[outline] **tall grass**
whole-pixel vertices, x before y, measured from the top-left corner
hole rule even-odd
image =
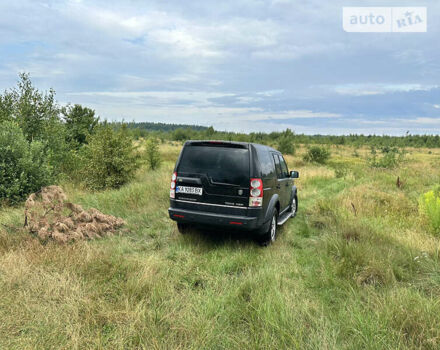
[[[346,177],[338,177],[332,167],[305,163],[301,159],[306,149],[298,148],[298,156],[287,156],[289,168],[301,171],[301,178],[297,181],[301,211],[281,229],[279,238],[272,247],[262,249],[244,234],[199,232],[181,236],[167,216],[169,180],[180,145],[162,144],[160,150],[164,161],[159,169],[152,171],[144,167],[137,174],[136,180],[118,190],[90,193],[69,184],[64,186],[72,200],[86,208],[95,207],[106,213],[122,217],[128,222],[125,231],[114,237],[65,245],[43,244],[22,231],[22,208],[5,208],[0,211],[0,288],[0,349],[184,349],[438,349],[440,345],[440,291],[439,239],[425,230],[417,209],[419,196],[440,181],[438,157],[435,152],[412,150],[405,162],[392,169],[371,169],[367,163],[368,149],[358,149],[359,158],[352,156],[353,150],[347,147],[332,148],[332,160],[347,169]],[[394,182],[399,175],[404,185],[398,188]]]

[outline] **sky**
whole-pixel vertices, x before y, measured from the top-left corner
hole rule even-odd
[[[117,0],[98,1],[78,0],[38,1],[0,1],[0,91],[15,86],[19,72],[29,72],[34,85],[43,90],[54,88],[59,103],[81,104],[94,109],[101,119],[192,124],[212,126],[216,129],[242,132],[292,130],[297,133],[316,134],[376,134],[403,135],[408,131],[412,134],[440,134],[440,1],[374,0],[365,1],[291,0],[168,0]],[[427,6],[428,28],[427,33],[347,33],[342,28],[342,6]]]

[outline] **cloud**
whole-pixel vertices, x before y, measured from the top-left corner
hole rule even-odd
[[[146,104],[151,103],[155,105],[162,104],[172,104],[176,101],[187,102],[197,106],[210,104],[209,99],[211,99],[228,96],[234,96],[230,93],[213,92],[193,91],[135,91],[125,92],[100,91],[96,92],[90,92],[68,93],[67,96],[91,97],[94,98],[104,98],[110,100],[120,99],[126,101],[130,101],[134,102],[138,101],[142,101]]]
[[[398,121],[399,121],[410,124],[416,124],[420,126],[429,125],[436,126],[440,126],[440,118],[419,117],[418,117],[414,119],[398,119]]]
[[[438,85],[427,85],[411,83],[407,84],[352,84],[342,85],[331,87],[336,93],[343,95],[363,96],[374,95],[378,95],[397,92],[424,91],[427,91],[438,88]]]
[[[54,88],[60,101],[85,104],[95,108],[102,118],[210,124],[231,130],[276,130],[287,127],[306,132],[381,132],[399,133],[406,125],[420,132],[433,132],[430,123],[440,117],[440,76],[439,43],[440,23],[430,22],[428,34],[389,36],[380,34],[350,35],[342,31],[341,14],[342,0],[332,2],[288,0],[259,1],[249,0],[196,0],[189,2],[152,0],[147,2],[66,0],[17,0],[0,2],[2,21],[0,28],[0,90],[14,85],[19,71],[27,71],[40,89]],[[440,12],[440,2],[428,0],[427,5],[430,13]],[[358,6],[368,5],[368,1],[361,1]]]

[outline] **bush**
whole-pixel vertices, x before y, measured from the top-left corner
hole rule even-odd
[[[296,150],[293,141],[290,137],[286,136],[283,136],[279,138],[278,145],[278,149],[281,153],[285,154],[294,155]]]
[[[161,160],[158,144],[158,142],[156,138],[151,138],[147,140],[146,151],[147,160],[149,167],[153,170],[159,167]]]
[[[80,174],[86,186],[92,189],[99,190],[110,188],[118,188],[131,180],[134,176],[136,171],[139,167],[139,158],[131,139],[124,127],[115,132],[109,125],[106,124],[99,127],[94,135],[89,136],[88,143],[81,151],[81,169]]]
[[[52,168],[49,166],[47,156],[44,150],[45,146],[42,142],[36,141],[28,142],[17,123],[9,121],[6,121],[0,124],[0,202],[5,202],[13,204],[25,199],[31,193],[35,192],[52,183],[53,179]]]
[[[330,152],[329,150],[322,147],[317,146],[313,146],[308,149],[308,150],[306,154],[304,155],[303,160],[307,162],[323,164],[325,164],[330,157]]]
[[[380,149],[381,155],[379,155],[375,148],[376,147],[371,147],[371,156],[368,160],[370,166],[378,168],[393,168],[397,166],[403,159],[405,154],[405,150],[399,150],[398,148],[385,146]]]
[[[420,210],[427,218],[432,229],[435,234],[440,234],[440,185],[438,187],[430,191],[429,191],[422,195],[419,201],[420,207],[419,205]]]
[[[335,164],[332,166],[335,172],[335,177],[338,178],[344,178],[348,175],[349,171],[349,169],[343,164]]]
[[[191,137],[192,133],[190,129],[186,129],[181,128],[174,130],[174,132],[172,134],[172,139],[175,141],[185,141],[191,139]]]

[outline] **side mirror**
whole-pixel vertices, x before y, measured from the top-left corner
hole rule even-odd
[[[291,171],[290,173],[290,177],[293,178],[299,178],[299,172],[297,171]]]

